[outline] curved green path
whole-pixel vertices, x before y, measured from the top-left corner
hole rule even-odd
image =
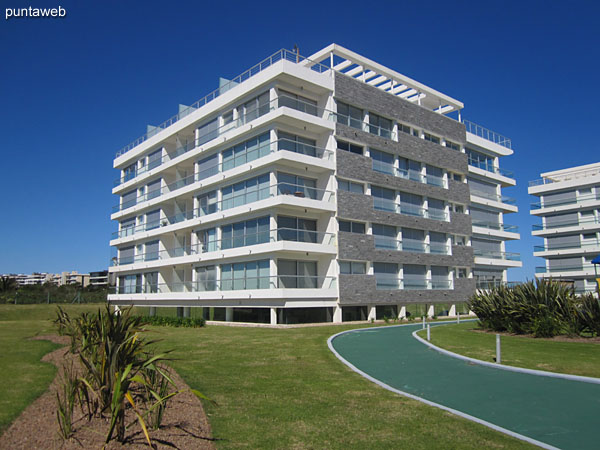
[[[565,449],[600,449],[600,385],[576,381],[513,372],[473,364],[440,353],[417,341],[411,334],[421,328],[421,324],[411,325],[364,329],[343,333],[332,338],[331,345],[340,356],[356,368],[379,381],[395,389],[461,412],[553,447]]]

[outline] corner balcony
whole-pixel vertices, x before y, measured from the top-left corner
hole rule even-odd
[[[580,278],[592,278],[596,276],[594,265],[590,264],[582,264],[573,266],[557,267],[549,268],[545,266],[539,266],[535,268],[535,276],[542,278],[565,278],[569,279]]]
[[[505,156],[513,154],[512,147],[512,141],[508,138],[468,120],[462,119],[461,122],[465,125],[467,142],[492,151],[500,155]]]
[[[516,180],[514,172],[499,168],[487,163],[469,157],[468,159],[469,171],[471,172],[500,182],[503,187],[514,186],[516,185]]]
[[[536,224],[532,225],[532,235],[536,236],[540,236],[560,234],[570,234],[600,229],[600,218],[593,217],[588,219],[581,218],[578,220],[573,221],[573,220],[557,222],[550,224]]]
[[[475,263],[477,265],[495,266],[504,267],[523,267],[519,253],[507,252],[489,251],[477,249],[474,249]]]
[[[480,204],[498,209],[507,212],[518,212],[518,208],[516,205],[516,199],[507,196],[487,193],[470,189],[470,198],[472,203]]]
[[[518,232],[518,226],[493,222],[477,221],[472,221],[472,234],[501,238],[503,240],[517,240],[521,238]]]
[[[531,214],[537,215],[541,215],[553,212],[587,208],[596,206],[600,206],[600,195],[588,194],[584,195],[580,195],[575,198],[553,201],[540,201],[531,203]]]
[[[112,234],[111,246],[122,244],[121,238],[130,241],[155,236],[165,233],[195,227],[201,224],[205,225],[242,214],[247,212],[265,210],[270,211],[275,207],[282,205],[293,208],[332,212],[336,210],[335,199],[335,192],[321,189],[287,183],[280,183],[230,197],[204,205],[191,211],[179,213],[169,217],[163,217],[157,221],[125,228]]]
[[[166,250],[148,252],[140,254],[113,258],[111,262],[113,266],[112,272],[128,271],[184,264],[189,264],[213,260],[221,261],[230,258],[276,252],[324,254],[335,255],[337,251],[335,244],[336,234],[286,228],[279,228],[262,232],[242,234],[185,247],[177,247]]]

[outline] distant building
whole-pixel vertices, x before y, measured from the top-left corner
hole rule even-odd
[[[532,235],[543,238],[543,245],[534,246],[534,256],[545,258],[546,262],[544,266],[536,268],[536,278],[552,278],[573,282],[576,293],[593,292],[597,289],[595,270],[591,262],[600,252],[600,163],[595,163],[540,174],[542,178],[529,183],[528,193],[538,197],[538,201],[531,204],[531,214],[541,218],[541,223],[533,226]]]
[[[115,278],[109,274],[108,270],[101,271],[95,272],[90,272],[89,277],[89,286],[102,287],[112,285],[114,285],[114,280],[112,283],[111,280]]]
[[[90,274],[79,274],[76,270],[71,272],[62,272],[61,277],[61,285],[65,285],[78,284],[84,287],[88,287],[90,280]]]

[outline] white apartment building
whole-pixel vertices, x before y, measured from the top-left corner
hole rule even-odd
[[[534,246],[534,255],[546,259],[545,266],[536,268],[536,277],[557,279],[574,282],[575,293],[596,292],[595,270],[591,261],[600,254],[600,162],[550,172],[542,173],[542,178],[529,182],[528,193],[539,198],[531,206],[531,214],[541,218],[541,223],[533,226],[532,235],[543,238],[543,245]]]
[[[114,252],[110,273],[115,275],[118,287],[109,297],[111,304],[185,308],[202,307],[216,319],[282,323],[360,320],[423,313],[434,315],[466,313],[465,302],[476,288],[507,281],[506,268],[519,266],[518,256],[506,252],[505,241],[519,237],[514,227],[504,226],[504,214],[518,211],[500,189],[516,184],[513,178],[499,168],[499,157],[511,155],[510,140],[460,118],[463,103],[340,46],[332,44],[307,58],[283,49],[232,80],[221,80],[219,89],[190,106],[179,106],[179,113],[118,152],[113,165],[120,173],[112,192],[120,198],[110,218],[119,224],[111,242]]]

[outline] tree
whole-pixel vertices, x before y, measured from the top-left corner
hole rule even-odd
[[[15,279],[11,277],[7,276],[0,276],[0,292],[6,292],[13,291],[17,289],[17,284]]]

